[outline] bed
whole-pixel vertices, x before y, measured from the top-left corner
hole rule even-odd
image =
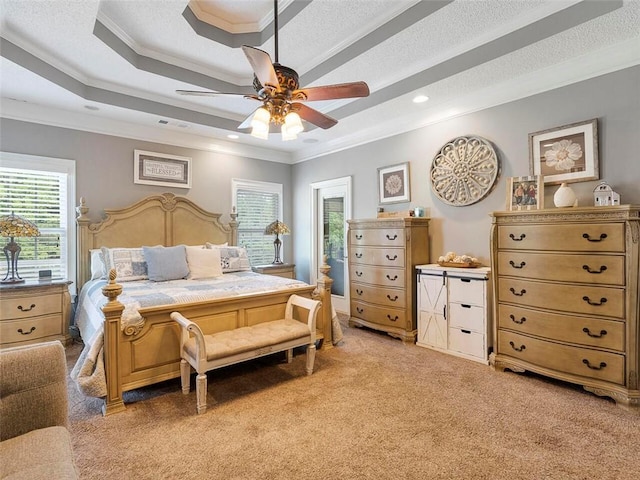
[[[323,302],[316,323],[320,349],[331,348],[334,328],[339,328],[331,304],[331,280],[328,275],[329,267],[324,265],[316,285],[248,272],[235,272],[235,281],[237,286],[248,281],[246,277],[267,277],[277,285],[253,290],[236,291],[230,296],[186,296],[179,304],[137,305],[138,321],[126,321],[125,303],[118,300],[130,295],[128,282],[118,282],[115,270],[107,272],[107,279],[92,279],[91,260],[97,250],[154,246],[172,247],[183,245],[196,246],[237,245],[237,214],[232,211],[228,225],[221,222],[222,214],[208,212],[186,198],[167,193],[148,197],[126,208],[105,210],[104,220],[93,224],[84,198],[77,207],[78,275],[78,306],[85,310],[81,303],[91,289],[94,299],[97,291],[105,297],[92,322],[92,328],[85,322],[78,325],[85,347],[72,371],[72,376],[80,387],[83,380],[89,383],[96,396],[104,397],[103,414],[107,415],[124,410],[123,392],[180,376],[179,327],[170,317],[171,312],[176,310],[200,325],[205,334],[247,326],[283,317],[286,303],[291,293],[314,298]],[[176,288],[191,288],[183,284],[191,280],[182,280]],[[137,288],[147,288],[144,283]]]

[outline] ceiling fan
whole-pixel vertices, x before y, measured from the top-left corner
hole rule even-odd
[[[252,128],[251,135],[267,140],[270,122],[280,126],[283,140],[294,139],[303,129],[301,118],[325,130],[337,124],[337,120],[314,109],[301,102],[366,97],[370,94],[368,86],[364,81],[304,88],[299,88],[299,78],[296,71],[278,63],[278,11],[277,0],[274,0],[274,24],[275,62],[272,62],[268,53],[255,47],[243,45],[242,49],[254,72],[253,86],[257,93],[253,95],[207,91],[176,90],[176,93],[183,95],[211,96],[236,95],[262,102],[262,106],[258,108],[239,125],[238,129]]]

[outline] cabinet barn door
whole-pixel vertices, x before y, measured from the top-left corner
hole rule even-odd
[[[446,278],[441,276],[420,275],[419,280],[418,287],[420,291],[418,296],[420,303],[418,310],[420,317],[418,324],[418,334],[417,343],[445,349],[447,348],[447,335],[446,308],[447,295]]]

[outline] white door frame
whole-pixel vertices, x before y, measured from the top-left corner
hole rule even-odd
[[[335,187],[345,187],[345,241],[344,262],[345,268],[344,297],[341,297],[338,304],[342,304],[342,308],[335,308],[343,313],[350,314],[350,305],[348,274],[349,269],[347,248],[348,248],[347,226],[346,221],[352,219],[352,207],[351,194],[352,176],[338,178],[314,183],[310,184],[311,206],[311,258],[310,283],[315,284],[317,280],[317,275],[320,258],[319,259],[318,236],[318,191],[324,188]],[[328,275],[331,276],[331,271]]]

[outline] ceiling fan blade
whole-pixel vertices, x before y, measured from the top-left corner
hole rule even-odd
[[[239,130],[251,128],[251,121],[252,121],[257,109],[262,108],[261,106],[260,106],[249,115],[244,120],[237,128]]]
[[[270,57],[268,53],[254,47],[243,45],[242,49],[246,56],[256,76],[262,85],[265,86],[269,85],[275,88],[279,91],[280,87],[278,79]]]
[[[176,94],[187,96],[247,96],[246,94],[238,93],[229,93],[210,91],[203,91],[181,90],[176,90]],[[252,96],[248,96],[252,98]]]
[[[370,92],[367,83],[360,81],[362,82],[355,82],[322,86],[312,87],[296,90],[292,94],[293,98],[298,98],[302,100],[310,101],[327,100],[347,98],[364,97],[368,96]],[[304,98],[299,98],[300,94]]]
[[[299,103],[293,103],[292,108],[301,118],[315,125],[324,129],[327,129],[332,127],[338,123],[338,121],[318,111],[303,104]]]

